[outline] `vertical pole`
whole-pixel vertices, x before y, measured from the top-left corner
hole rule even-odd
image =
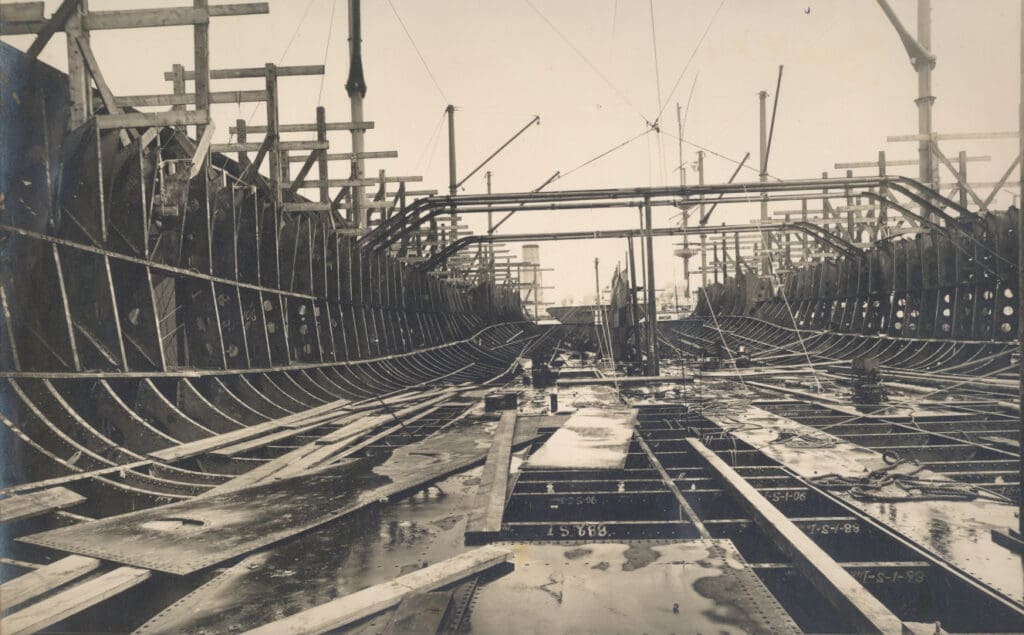
[[[937,188],[937,183],[931,146],[932,140],[932,107],[936,98],[932,95],[932,71],[935,65],[934,59],[921,58],[914,61],[914,66],[918,76],[918,97],[915,101],[918,107],[919,123],[919,139],[918,143],[919,161],[919,181],[933,188]],[[931,0],[918,0],[917,25],[917,42],[927,51],[931,52]],[[926,208],[924,213],[928,219],[931,213]]]
[[[734,232],[734,238],[735,276],[738,279],[742,274],[741,264],[740,245],[739,232]]]
[[[71,13],[66,22],[64,28],[67,38],[67,47],[70,107],[69,118],[70,129],[74,129],[85,123],[88,118],[91,102],[91,93],[84,59],[81,51],[75,41],[76,37],[88,37],[83,25],[82,15],[87,11],[86,2],[82,0],[76,10]]]
[[[760,152],[759,171],[759,181],[763,183],[767,181],[767,122],[766,99],[769,94],[765,91],[760,91],[758,95],[759,99],[759,148]],[[769,220],[767,193],[762,193],[760,205],[760,219],[763,224]],[[769,273],[769,262],[766,255],[761,261],[761,272],[766,275]],[[770,235],[766,234],[766,248],[771,248]],[[739,263],[737,258],[737,268]]]
[[[183,65],[175,63],[172,67],[173,81],[172,79],[173,92],[175,96],[185,97],[186,89],[185,73]],[[178,111],[187,111],[187,105],[183,103],[174,105],[171,110]],[[178,132],[186,133],[186,126],[176,126]]]
[[[647,305],[647,321],[648,375],[655,376],[660,375],[660,366],[658,357],[657,334],[657,314],[653,250],[653,237],[652,210],[649,196],[645,196],[644,201],[645,236],[647,265],[646,297]]]
[[[599,278],[599,259],[595,257],[594,262],[595,284],[595,294],[594,317],[595,327],[601,324],[600,316],[601,314],[601,296]]]
[[[245,119],[236,119],[236,136],[238,143],[244,145],[247,141],[247,125]],[[248,160],[248,153],[242,148],[238,153],[237,159],[240,165],[244,167]]]
[[[453,197],[457,194],[456,158],[455,141],[454,114],[455,109],[453,105],[449,104],[446,108],[448,131],[449,184],[449,195]],[[457,214],[455,206],[451,206],[449,240],[453,242],[457,239]]]
[[[273,140],[268,155],[268,162],[269,174],[273,190],[275,207],[279,210],[283,199],[281,187],[282,173],[280,163],[280,155],[279,148],[280,140],[278,94],[278,76],[277,65],[268,62],[265,66],[265,80],[267,95],[266,108],[267,134],[272,136]]]
[[[967,155],[966,151],[960,151],[958,157],[958,168],[960,181],[965,184],[967,183]],[[968,194],[966,186],[962,184],[958,186],[959,202],[960,206],[966,208],[968,204]]]
[[[363,100],[367,91],[361,59],[361,0],[348,0],[349,18],[349,73],[345,86],[347,94],[350,99],[351,121],[356,124],[363,123]],[[351,130],[353,158],[351,164],[351,178],[355,180],[364,179],[364,129],[356,127]],[[364,230],[367,226],[367,219],[363,203],[365,196],[364,186],[357,185],[352,188],[351,205],[351,213],[359,229]]]
[[[1024,221],[1024,211],[1018,209],[1017,219],[1018,223],[1017,231],[1018,253],[1018,275],[1019,279],[1017,292],[1018,306],[1017,315],[1020,352],[1020,370],[1019,404],[1021,408],[1021,420],[1022,438],[1024,438],[1024,313],[1024,256]],[[1022,2],[1021,27],[1019,125],[1018,143],[1020,152],[1024,152],[1024,2]],[[1018,203],[1018,208],[1024,208],[1024,154],[1021,154],[1022,162],[1019,168],[1019,180],[1021,197]],[[1024,536],[1024,495],[1021,496],[1019,514],[1019,533]],[[1024,483],[1024,453],[1022,452],[1020,469],[1021,483]]]
[[[630,279],[630,292],[629,296],[631,324],[633,332],[633,339],[636,358],[633,360],[639,368],[641,345],[641,339],[637,307],[637,289],[636,266],[634,251],[633,236],[627,235]]]
[[[718,243],[713,241],[712,240],[713,254],[713,276],[714,284],[718,284]]]
[[[318,171],[318,177],[322,184],[319,190],[319,199],[321,203],[327,203],[331,201],[331,198],[327,182],[329,178],[329,169],[327,157],[327,149],[317,151],[317,155]],[[318,106],[316,110],[317,141],[323,142],[327,142],[326,112],[324,106]],[[334,215],[330,213],[330,217],[333,222]]]
[[[678,145],[680,180],[680,185],[681,189],[685,189],[686,185],[686,171],[684,166],[682,141],[683,137],[681,111],[681,106],[677,102],[677,128],[679,140]],[[683,259],[684,295],[684,299],[689,301],[690,295],[690,284],[689,255],[685,255]],[[689,223],[689,210],[683,208],[681,216],[682,226],[684,230],[683,239],[683,248],[688,254],[688,237],[685,231],[688,227]],[[678,311],[678,300],[677,303],[676,301]]]
[[[494,258],[494,252],[493,241],[488,241],[488,271],[493,285],[494,279],[494,268],[493,264]],[[488,231],[488,236],[493,235],[493,214],[491,210],[491,204],[488,203],[487,221]],[[492,192],[492,172],[488,170],[485,174],[486,180],[486,191],[489,196]]]
[[[706,237],[703,233],[700,235],[701,253],[701,285],[706,288],[708,280],[707,275]],[[697,151],[698,162],[697,166],[698,174],[698,185],[703,186],[705,182],[704,177],[704,150]],[[705,205],[702,201],[699,207],[700,219],[704,219],[705,209]]]
[[[209,24],[208,19],[204,22],[195,24],[193,33],[194,39],[194,88],[196,97],[195,108],[197,112],[209,112],[210,100],[210,66],[209,35]],[[193,0],[193,8],[208,11],[208,0]],[[196,125],[196,139],[201,138],[205,129],[205,125]]]
[[[886,201],[888,194],[888,188],[884,181],[884,177],[886,177],[886,156],[885,151],[878,151],[878,158],[879,175],[883,180],[879,188],[879,192],[881,199],[879,210],[879,214],[878,227],[883,230],[887,225],[888,220],[887,216],[888,208]]]

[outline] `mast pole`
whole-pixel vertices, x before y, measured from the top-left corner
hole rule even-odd
[[[350,57],[349,72],[345,88],[350,101],[351,113],[351,121],[355,124],[363,123],[363,100],[367,91],[361,57],[361,0],[348,0],[349,22],[349,53]],[[355,180],[363,179],[365,174],[364,165],[364,142],[365,130],[354,126],[351,132],[353,156],[351,163],[351,178]],[[367,218],[363,203],[365,195],[364,187],[357,185],[352,188],[351,204],[352,216],[360,230],[367,229]]]
[[[446,109],[448,128],[449,179],[449,195],[453,197],[457,194],[456,158],[455,141],[454,115],[455,107],[449,103]],[[451,207],[450,222],[450,228],[448,238],[448,243],[454,242],[457,238],[457,215],[454,203]]]

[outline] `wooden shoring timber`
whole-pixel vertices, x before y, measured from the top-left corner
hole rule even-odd
[[[467,552],[444,561],[399,577],[391,581],[373,586],[249,631],[250,635],[314,634],[337,629],[397,605],[409,594],[429,592],[505,563],[513,561],[515,553],[508,547],[486,546]]]
[[[366,151],[358,154],[358,158],[367,159],[385,159],[398,157],[398,151]],[[326,157],[328,161],[350,161],[357,158],[357,153],[346,152],[344,153],[328,153]],[[300,157],[293,157],[289,160],[293,162],[300,162],[304,159]]]
[[[101,564],[100,560],[85,556],[71,555],[0,584],[0,603],[5,611],[9,610],[96,570]]]
[[[0,631],[6,635],[25,635],[36,632],[63,620],[143,582],[151,577],[151,571],[133,567],[120,567],[107,573],[87,580],[49,597],[18,612],[8,615],[0,620]]]
[[[266,72],[265,67],[250,67],[244,68],[210,69],[210,80],[250,78],[263,78]],[[322,65],[306,65],[304,66],[277,66],[278,77],[291,76],[323,75],[326,68]],[[195,79],[195,71],[182,69],[181,80],[191,81]],[[168,81],[174,81],[176,77],[175,71],[164,73],[164,79]],[[230,132],[235,133],[236,131],[233,127]]]
[[[193,93],[172,94],[141,95],[119,96],[114,98],[114,102],[120,107],[146,107],[190,105],[196,103],[198,97]],[[261,102],[266,101],[268,93],[264,90],[238,90],[234,91],[225,91],[211,92],[209,96],[211,104],[227,104]]]
[[[0,4],[0,23],[7,23],[41,21],[44,19],[44,2],[10,2]]]
[[[0,500],[0,523],[30,518],[80,504],[85,501],[85,497],[63,487],[51,487],[51,488],[10,497]]]
[[[326,149],[330,146],[328,142],[314,141],[281,141],[277,143],[277,150],[282,152],[287,151],[309,151]],[[245,143],[229,143],[213,144],[210,151],[223,153],[236,152],[251,152],[258,151],[261,145],[260,143],[250,142]],[[248,127],[246,131],[253,134],[262,132],[255,129],[257,127]],[[284,187],[290,185],[289,183],[283,183]]]
[[[96,125],[100,129],[171,127],[190,125],[207,125],[209,121],[209,115],[207,111],[167,111],[169,112],[146,113],[142,112],[101,115],[96,115]]]
[[[465,540],[467,544],[480,544],[496,540],[500,534],[507,495],[512,446],[516,428],[517,414],[516,410],[508,410],[503,413],[498,424],[498,428],[492,441],[479,483],[475,500],[465,530]]]
[[[324,124],[327,131],[344,131],[373,129],[376,124],[372,121],[355,123],[353,122],[330,122]],[[302,123],[298,124],[281,124],[277,126],[279,133],[316,132],[318,128],[316,123]],[[262,133],[267,132],[268,126],[249,126],[248,131],[255,133]],[[232,127],[229,132],[234,133],[236,128]]]
[[[749,514],[758,526],[792,561],[794,565],[834,607],[857,629],[866,632],[903,633],[903,623],[897,617],[801,530],[748,482],[699,440],[687,438],[687,443],[696,452],[741,508]]]
[[[207,8],[181,7],[146,9],[91,11],[82,14],[82,27],[89,31],[179,26],[191,26],[209,23],[210,18],[219,17],[265,14],[269,13],[269,4],[264,2],[212,5]],[[49,21],[39,20],[5,23],[3,24],[4,35],[37,34],[43,32]],[[56,30],[64,30],[63,24]]]

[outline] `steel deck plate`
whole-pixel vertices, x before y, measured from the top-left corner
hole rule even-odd
[[[799,633],[798,628],[728,540],[697,540],[681,542],[587,543],[574,546],[514,542],[515,568],[511,573],[480,586],[468,619],[469,633],[695,633],[750,632]]]
[[[1024,579],[1021,575],[1022,557],[992,542],[991,530],[1017,526],[1017,506],[987,501],[916,500],[896,502],[869,502],[856,500],[846,492],[832,491],[833,495],[900,534],[931,554],[966,573],[1018,605],[1024,606]],[[737,402],[734,408],[725,408],[718,414],[706,414],[707,418],[714,421],[735,436],[805,478],[833,473],[849,476],[862,476],[885,465],[880,453],[751,405]],[[778,441],[780,431],[833,439],[837,445],[827,449],[805,449],[790,447]],[[931,479],[947,479],[942,474],[923,469],[915,477]]]
[[[493,423],[458,425],[429,439],[398,448],[386,461],[374,467],[365,462],[165,506],[35,534],[18,540],[29,543],[170,573],[184,575],[248,553],[366,507],[417,486],[463,470],[483,460],[495,427]]]
[[[582,408],[570,417],[526,462],[525,469],[620,469],[624,467],[637,416],[636,409]]]

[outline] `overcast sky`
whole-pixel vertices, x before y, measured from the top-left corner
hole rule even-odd
[[[916,77],[899,40],[875,2],[863,0],[363,0],[364,60],[368,90],[364,112],[377,126],[367,133],[367,150],[397,150],[400,158],[367,162],[367,174],[424,175],[423,188],[447,188],[447,140],[441,122],[445,104],[455,104],[458,165],[461,178],[537,113],[542,120],[490,164],[495,191],[530,191],[557,171],[566,172],[647,129],[647,122],[658,120],[668,134],[647,133],[606,157],[555,182],[549,189],[678,184],[677,102],[684,106],[696,79],[683,137],[730,159],[707,155],[706,181],[725,182],[746,151],[758,155],[758,90],[774,92],[778,66],[785,65],[769,171],[779,178],[818,177],[837,162],[871,160],[883,149],[890,160],[916,158],[915,144],[886,143],[886,135],[916,133]],[[935,127],[938,132],[1016,131],[1019,88],[1020,0],[933,0]],[[213,19],[211,30],[212,67],[326,63],[326,77],[282,79],[282,123],[313,121],[316,104],[326,105],[329,121],[348,121],[346,0],[270,0],[271,15]],[[93,33],[93,49],[114,92],[121,95],[171,92],[162,75],[175,62],[193,67],[190,27]],[[625,241],[542,243],[541,255],[551,300],[593,295],[593,257],[600,257],[603,284],[625,252]],[[521,232],[636,227],[637,214],[630,211],[519,214],[500,231]],[[947,157],[963,150],[993,159],[970,165],[971,180],[996,181],[1016,154],[1014,139],[942,145]],[[675,239],[656,240],[657,286],[667,287],[681,278],[681,262],[670,254]],[[262,106],[229,104],[214,109],[221,140],[237,117],[263,123]],[[175,0],[89,0],[92,10],[181,5]],[[756,208],[733,207],[716,210],[714,222],[744,222],[757,214]],[[40,57],[57,68],[66,69],[65,42],[57,35]],[[891,0],[912,34],[916,29],[916,0]],[[215,83],[214,89],[260,88],[260,80]],[[485,191],[483,171],[465,184],[466,193]],[[348,151],[349,136],[332,134],[332,151]],[[656,209],[656,226],[668,226],[674,210]],[[684,161],[691,169],[697,147],[684,144]],[[3,39],[24,49],[32,40],[24,36]],[[338,164],[332,177],[346,177],[347,167]],[[46,0],[47,14],[55,10],[59,0]],[[745,171],[743,180],[756,180],[755,172]],[[484,219],[467,219],[476,229]]]

